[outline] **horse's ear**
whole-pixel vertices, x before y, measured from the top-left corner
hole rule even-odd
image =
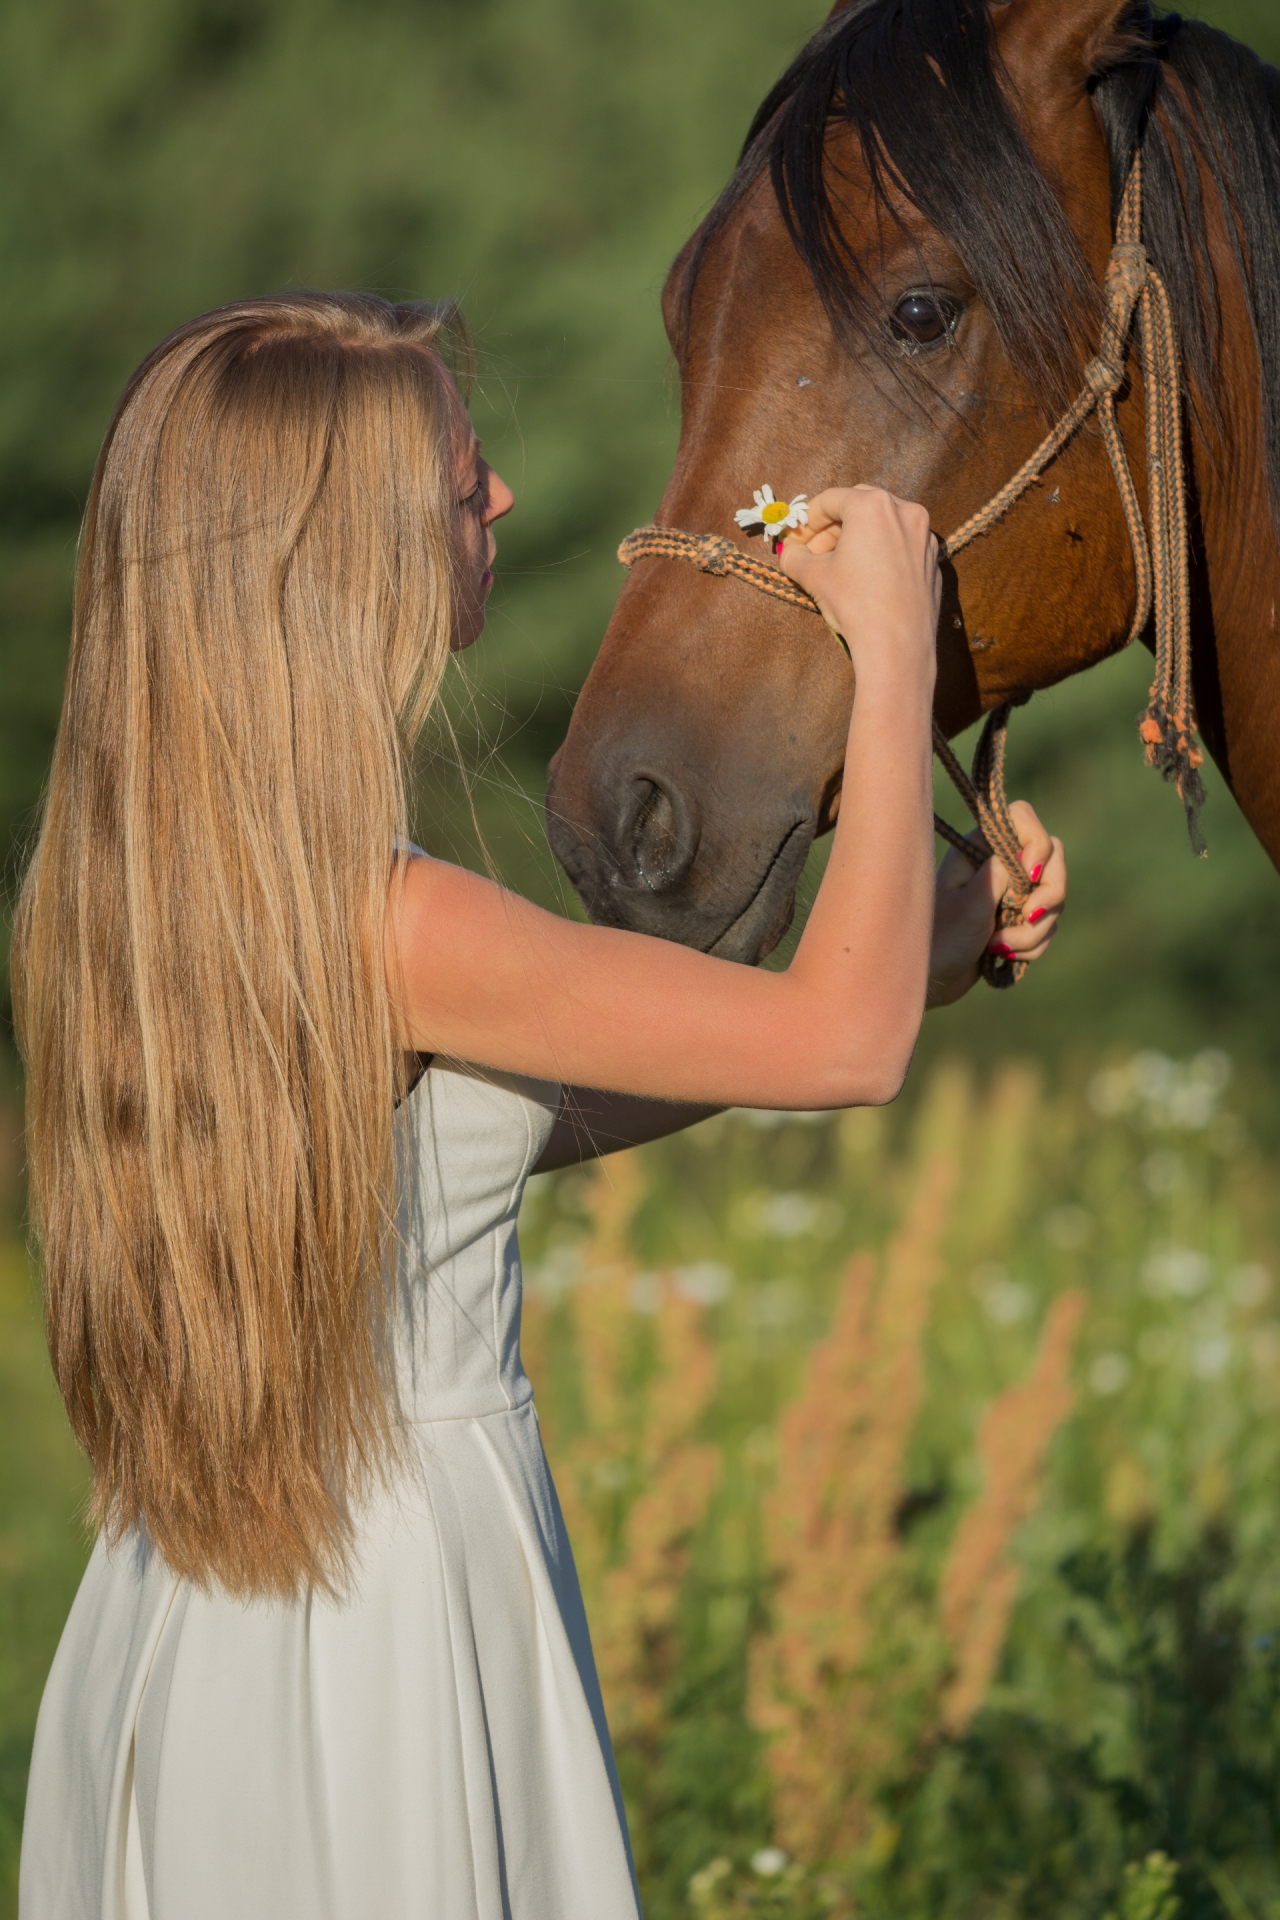
[[[1078,98],[1097,75],[1124,60],[1146,42],[1151,16],[1148,0],[998,0],[991,10],[992,25],[1003,64],[1024,99],[1030,102],[1050,96]]]

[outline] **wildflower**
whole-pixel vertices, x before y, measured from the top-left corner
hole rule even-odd
[[[745,531],[759,530],[765,533],[775,554],[781,551],[783,539],[787,532],[808,524],[807,495],[801,494],[789,502],[775,498],[772,488],[767,484],[754,491],[754,507],[741,509],[734,514],[737,525]]]
[[[690,1880],[688,1889],[691,1901],[696,1910],[706,1910],[716,1898],[717,1892],[725,1878],[731,1876],[733,1870],[731,1860],[719,1856],[693,1875]]]
[[[1124,1354],[1109,1350],[1097,1356],[1089,1370],[1089,1383],[1097,1394],[1105,1396],[1119,1392],[1127,1385],[1132,1371],[1130,1362]]]

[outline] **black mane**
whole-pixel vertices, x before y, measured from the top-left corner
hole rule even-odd
[[[899,225],[888,196],[894,189],[919,210],[961,256],[1012,361],[1020,367],[1047,414],[1057,411],[1079,390],[1084,362],[1096,349],[1100,294],[1053,190],[1041,172],[1001,87],[985,0],[853,0],[814,37],[765,100],[753,123],[736,173],[701,229],[684,278],[685,312],[707,249],[750,188],[768,171],[787,226],[839,335],[878,352],[899,376],[907,371],[872,264],[858,258],[841,236],[839,187],[826,160],[827,128],[840,120],[855,130],[885,221]],[[1169,287],[1191,382],[1220,433],[1215,380],[1221,323],[1207,259],[1206,213],[1192,156],[1203,155],[1223,204],[1246,291],[1259,359],[1273,507],[1280,513],[1280,74],[1222,31],[1172,15],[1153,16],[1145,0],[1137,0],[1127,25],[1123,61],[1098,77],[1092,90],[1111,153],[1113,212],[1138,144],[1144,161],[1144,241]]]

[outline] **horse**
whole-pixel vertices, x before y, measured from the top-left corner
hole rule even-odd
[[[1274,864],[1280,864],[1280,636],[1280,75],[1223,32],[1125,0],[842,0],[759,108],[729,186],[674,262],[662,308],[682,385],[682,437],[656,525],[751,544],[734,517],[764,482],[782,499],[863,481],[925,503],[938,530],[959,526],[1007,482],[1078,393],[1105,322],[1103,286],[1124,194],[1140,157],[1143,244],[1168,289],[1183,371],[1173,433],[1185,456],[1192,687],[1201,738]],[[786,933],[809,847],[837,816],[854,674],[830,633],[799,607],[652,552],[634,563],[549,773],[545,818],[552,847],[592,918],[752,963]],[[1110,462],[1095,418],[1077,430],[1024,499],[944,568],[935,715],[945,736],[1107,657],[1131,640],[1138,576]],[[1143,513],[1149,512],[1144,377],[1128,344],[1114,410]]]

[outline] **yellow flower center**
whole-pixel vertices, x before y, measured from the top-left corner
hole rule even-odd
[[[788,503],[783,501],[774,501],[763,507],[761,517],[765,524],[772,525],[786,519],[790,513],[790,507]]]

